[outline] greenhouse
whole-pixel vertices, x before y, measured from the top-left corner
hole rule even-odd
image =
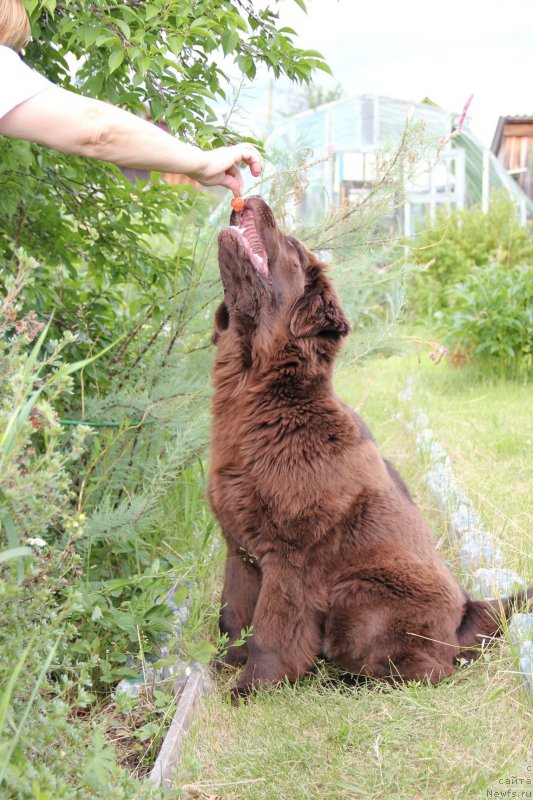
[[[419,159],[416,174],[405,182],[406,203],[399,218],[402,232],[411,236],[444,205],[452,211],[474,203],[482,203],[486,210],[492,190],[504,189],[517,202],[523,223],[533,212],[533,203],[508,174],[492,152],[484,146],[467,127],[456,130],[459,115],[439,108],[429,101],[418,104],[382,96],[358,95],[328,103],[314,110],[305,111],[277,124],[266,144],[270,150],[300,152],[305,148],[307,160],[314,163],[309,170],[309,181],[298,209],[298,216],[307,223],[317,220],[330,208],[355,199],[371,189],[376,178],[376,162],[381,154],[393,151],[401,141],[407,126],[423,127],[423,153]]]

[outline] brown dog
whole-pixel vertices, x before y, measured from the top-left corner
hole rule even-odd
[[[324,267],[300,242],[278,230],[272,211],[260,197],[248,198],[242,212],[231,214],[231,224],[219,236],[219,262],[225,297],[216,312],[214,341],[218,344],[214,374],[213,420],[209,499],[228,545],[220,625],[233,643],[250,624],[254,630],[247,644],[228,649],[227,662],[245,666],[235,691],[243,692],[287,678],[293,682],[322,654],[354,675],[390,679],[427,679],[435,683],[452,673],[454,661],[497,632],[497,602],[472,601],[456,582],[438,554],[427,527],[397,472],[382,458],[365,424],[333,394],[332,381],[333,359],[350,328]],[[507,616],[511,611],[509,598],[500,604]]]

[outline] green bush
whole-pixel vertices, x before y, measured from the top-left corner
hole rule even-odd
[[[100,413],[119,420],[118,427],[95,428],[89,440],[86,426],[65,426],[57,408],[77,404],[71,375],[99,361],[92,359],[66,364],[64,349],[72,335],[59,342],[50,341],[48,328],[22,300],[40,266],[19,249],[17,274],[6,279],[6,296],[0,296],[0,686],[0,797],[65,798],[101,796],[105,786],[113,797],[149,796],[148,789],[134,792],[132,779],[118,767],[105,733],[111,725],[101,715],[110,705],[109,692],[121,678],[139,678],[146,660],[159,657],[163,640],[172,653],[177,646],[173,612],[164,601],[169,594],[177,605],[190,595],[191,634],[184,633],[179,645],[192,653],[201,652],[203,629],[198,608],[204,595],[187,576],[212,557],[207,551],[213,525],[203,506],[204,481],[190,463],[205,441],[205,424],[192,426],[185,362],[192,357],[173,352],[169,344],[183,333],[177,321],[158,340],[157,354],[145,346],[146,367],[121,377],[122,391],[109,398]],[[159,705],[151,699],[134,738],[147,766],[161,737],[163,719],[173,698],[159,691]],[[138,424],[129,427],[122,418],[145,415],[148,406],[154,424],[142,435]],[[193,363],[202,383],[208,364],[200,369],[201,350]],[[170,509],[163,506],[166,494],[177,484]],[[91,716],[86,725],[72,716],[81,713]],[[50,745],[55,741],[63,742],[63,756]],[[197,417],[203,405],[194,391]],[[176,401],[178,370],[181,390]]]
[[[67,155],[12,138],[0,138],[0,289],[6,276],[17,271],[15,251],[20,245],[40,262],[33,284],[25,294],[26,310],[33,309],[45,322],[54,311],[51,335],[57,339],[66,329],[76,335],[67,350],[69,360],[81,358],[84,344],[101,349],[136,322],[141,327],[145,318],[161,321],[162,307],[173,290],[175,272],[191,268],[192,254],[182,244],[182,228],[194,229],[198,223],[194,210],[207,199],[191,187],[171,186],[154,176],[133,186],[117,167],[86,158]],[[24,51],[25,60],[63,88],[102,99],[144,116],[148,108],[152,121],[164,120],[171,133],[207,148],[242,140],[242,135],[218,123],[212,106],[215,99],[231,102],[234,80],[224,70],[231,59],[244,82],[252,80],[260,63],[276,77],[284,75],[294,82],[310,83],[316,70],[330,71],[319,53],[298,48],[293,41],[296,32],[279,26],[277,8],[257,9],[250,0],[236,4],[221,0],[131,2],[110,4],[107,0],[57,2],[53,0],[24,0],[32,25],[32,39]],[[146,239],[156,235],[178,243],[162,252]],[[69,66],[72,58],[78,63],[75,79]],[[87,389],[92,390],[91,382],[95,373],[86,374]],[[99,375],[99,388],[107,378]]]
[[[72,365],[62,363],[62,350],[73,339],[69,333],[59,342],[46,341],[47,326],[40,322],[34,311],[23,313],[21,296],[25,287],[30,283],[38,264],[18,250],[19,267],[16,276],[7,280],[7,293],[0,301],[0,520],[11,545],[20,545],[23,539],[49,536],[51,531],[61,530],[66,520],[73,512],[73,497],[67,467],[80,458],[87,429],[80,426],[68,437],[62,430],[55,407],[61,397],[68,395],[72,387],[72,374],[90,362],[85,361]]]
[[[73,542],[83,528],[83,516],[77,513],[70,471],[83,455],[86,429],[79,427],[67,433],[61,425],[55,406],[72,388],[71,374],[87,365],[87,361],[72,365],[63,362],[64,346],[72,339],[69,335],[61,342],[48,341],[48,328],[23,307],[22,295],[39,266],[19,249],[17,274],[6,281],[6,295],[0,298],[0,682],[0,796],[14,798],[65,798],[102,796],[102,788],[112,785],[114,797],[134,797],[134,785],[130,777],[116,766],[113,751],[97,728],[75,719],[75,713],[94,701],[94,677],[103,673],[104,648],[109,645],[84,607],[84,595],[76,586],[82,573]],[[75,648],[82,628],[87,635],[84,650]],[[112,610],[104,610],[101,617],[112,616]],[[87,748],[92,748],[92,756],[87,760]]]
[[[440,322],[446,333],[450,347],[479,363],[486,372],[513,377],[526,377],[533,366],[533,265],[519,265],[511,267],[505,264],[495,263],[483,267],[475,266],[462,282],[455,284],[448,292],[449,307],[440,315]]]
[[[72,614],[76,607],[76,595],[64,600],[65,585],[75,580],[80,565],[71,550],[42,548],[32,561],[23,583],[19,583],[8,569],[0,565],[0,684],[3,690],[0,702],[0,797],[16,800],[68,800],[109,797],[126,800],[154,797],[156,793],[151,786],[137,783],[128,772],[117,765],[114,749],[104,735],[105,729],[101,719],[89,716],[88,707],[94,698],[88,665],[78,664],[76,670],[64,670],[69,640],[76,636],[76,626]]]
[[[443,310],[450,306],[455,284],[463,280],[473,268],[494,262],[506,267],[513,267],[519,264],[533,262],[533,237],[527,229],[520,224],[517,208],[506,194],[493,193],[487,214],[483,212],[480,206],[473,206],[451,214],[445,211],[438,213],[434,222],[418,235],[411,255],[416,266],[409,294],[409,304],[413,314],[433,316],[436,311]]]

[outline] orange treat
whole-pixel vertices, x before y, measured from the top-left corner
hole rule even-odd
[[[232,198],[231,203],[232,208],[238,213],[242,211],[244,207],[244,201],[242,197],[240,196],[236,196]]]

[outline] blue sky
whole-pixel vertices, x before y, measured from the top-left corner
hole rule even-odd
[[[308,14],[304,13],[293,0],[279,0],[280,24],[292,27],[298,32],[298,46],[321,51],[334,72],[334,79],[321,74],[316,80],[328,89],[340,83],[347,94],[374,93],[416,102],[427,96],[445,109],[460,112],[469,96],[474,95],[469,114],[471,128],[486,146],[490,146],[499,115],[533,114],[533,0],[402,0],[307,0]],[[244,125],[260,135],[266,126],[269,80],[266,73],[259,73],[253,85],[245,90],[240,103],[246,110]],[[287,81],[280,81],[274,88],[274,111],[286,108],[288,94],[296,89]]]

